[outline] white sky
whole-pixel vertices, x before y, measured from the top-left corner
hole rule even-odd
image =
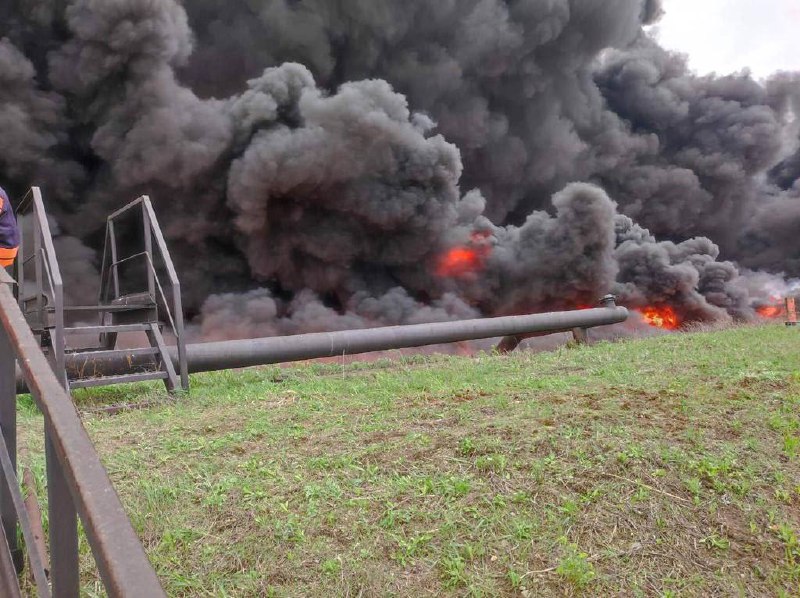
[[[653,30],[661,44],[667,48],[688,54],[690,67],[701,75],[711,72],[726,74],[748,67],[759,79],[779,70],[800,70],[800,0],[664,0],[665,15]]]

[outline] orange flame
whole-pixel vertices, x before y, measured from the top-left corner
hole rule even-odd
[[[479,270],[482,265],[478,252],[473,249],[465,247],[457,247],[452,249],[440,257],[436,270],[436,274],[441,277],[460,277]]]
[[[447,278],[459,278],[478,272],[483,269],[486,261],[491,252],[491,248],[487,243],[489,234],[476,232],[472,234],[471,242],[465,246],[454,247],[438,258],[435,272],[437,276]]]
[[[674,330],[679,328],[681,324],[680,319],[672,307],[668,306],[655,307],[655,305],[638,310],[643,316],[646,322],[651,326],[669,330]]]
[[[779,296],[773,295],[769,298],[772,303],[757,307],[756,311],[761,317],[770,319],[782,317],[785,313],[782,303],[782,298]]]
[[[783,308],[777,305],[766,305],[766,306],[757,307],[756,311],[761,317],[768,318],[780,318],[783,314]]]

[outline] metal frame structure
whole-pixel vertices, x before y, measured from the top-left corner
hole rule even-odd
[[[166,313],[166,320],[171,328],[177,344],[177,368],[180,378],[180,385],[183,390],[188,390],[188,369],[186,363],[186,347],[180,282],[149,197],[145,195],[140,197],[107,217],[106,237],[102,261],[99,305],[108,305],[124,298],[120,291],[119,267],[137,259],[144,259],[147,278],[147,288],[145,292],[156,306],[162,305]],[[116,226],[119,219],[135,211],[140,211],[143,226],[144,250],[120,259],[117,241]],[[169,298],[165,292],[156,269],[156,254],[165,269],[169,284]],[[152,336],[151,342],[160,348],[164,347],[159,330],[152,330],[147,333]]]
[[[66,390],[62,368],[57,376],[41,349],[20,308],[11,287],[17,283],[0,267],[0,427],[3,431],[0,446],[0,563],[0,596],[21,596],[17,575],[23,564],[22,553],[17,543],[17,525],[21,528],[38,596],[78,597],[80,589],[77,518],[80,517],[106,591],[113,597],[166,596]],[[49,584],[44,564],[46,557],[37,548],[16,475],[16,390],[14,380],[15,362],[20,365],[25,382],[44,417],[50,552]]]
[[[145,332],[151,347],[139,349],[139,355],[146,357],[150,362],[135,373],[128,372],[105,379],[65,376],[70,388],[74,388],[161,379],[170,392],[179,389],[188,390],[188,370],[186,364],[186,345],[180,283],[149,197],[143,196],[108,216],[101,274],[101,284],[97,305],[65,307],[63,283],[41,191],[38,187],[33,187],[20,203],[17,212],[20,217],[31,216],[32,240],[23,236],[15,266],[15,277],[19,282],[16,298],[34,334],[53,363],[56,372],[65,372],[66,359],[83,352],[99,355],[118,355],[120,350],[115,350],[118,333]],[[119,220],[127,216],[141,217],[143,239],[141,247],[131,255],[120,258],[117,230]],[[120,292],[120,267],[138,261],[143,265],[145,274],[141,289],[125,295]],[[81,349],[71,349],[69,340],[73,334],[99,336],[101,346]],[[170,327],[177,343],[177,371],[167,353],[167,346],[161,332],[162,324]],[[72,316],[97,318],[96,325],[67,327],[64,319]],[[168,286],[166,293],[157,269],[166,274]]]

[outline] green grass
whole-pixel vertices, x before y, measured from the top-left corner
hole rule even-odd
[[[501,357],[415,357],[402,360],[263,368],[193,377],[191,394],[172,403],[155,384],[76,393],[76,403],[169,596],[216,596],[623,595],[627,596],[798,595],[800,588],[800,341],[797,330],[771,326],[691,334]],[[20,407],[21,438],[38,481],[42,485],[41,418],[24,399]],[[98,405],[147,400],[161,404],[111,417],[91,412]],[[84,541],[84,582],[87,595],[99,593],[96,576]]]

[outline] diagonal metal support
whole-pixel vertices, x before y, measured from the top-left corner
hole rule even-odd
[[[6,533],[1,525],[0,528],[0,595],[4,597],[13,598],[21,598],[21,592],[14,563],[11,557],[11,553],[7,550],[8,544]]]
[[[166,372],[167,377],[164,381],[169,393],[173,393],[179,386],[179,381],[173,364],[165,342],[162,335],[158,324],[154,323],[150,325],[150,330],[146,333],[152,346],[158,349],[161,362],[160,366],[162,370]]]
[[[0,443],[0,464],[3,474],[4,486],[3,490],[10,494],[16,511],[25,541],[30,565],[39,596],[47,598],[51,596],[50,592],[42,554],[40,554],[29,517],[9,453],[4,443]]]

